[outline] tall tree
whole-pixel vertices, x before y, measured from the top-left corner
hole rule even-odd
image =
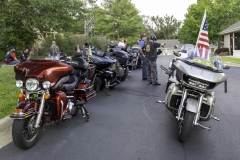
[[[179,33],[179,40],[184,43],[190,43],[195,44],[197,39],[205,8],[207,11],[208,29],[209,39],[210,43],[217,43],[219,44],[222,39],[222,36],[218,33],[232,24],[240,20],[239,18],[240,16],[239,8],[240,2],[239,0],[197,0],[197,4],[193,4],[189,6],[188,11],[189,12],[185,14],[185,19],[182,27]]]
[[[118,40],[123,37],[123,38],[128,40],[131,43],[136,43],[136,39],[140,34],[143,28],[142,20],[140,16],[138,14],[139,12],[131,2],[130,0],[103,0],[103,3],[101,4],[101,8],[95,8],[95,12],[94,13],[95,15],[94,20],[95,34],[100,35],[107,35],[105,36],[111,39]]]
[[[0,3],[0,31],[0,50],[3,54],[7,50],[9,45],[16,45],[17,49],[21,49],[26,45],[30,45],[38,38],[39,34],[45,35],[53,30],[60,32],[68,32],[72,30],[74,26],[79,20],[83,15],[85,11],[83,7],[83,2],[78,0],[73,0],[69,1],[65,0],[60,1],[52,0],[10,0],[2,0]]]
[[[163,18],[158,16],[155,16],[151,17],[151,19],[153,22],[155,26],[155,34],[156,34],[158,38],[163,39],[176,39],[178,34],[178,30],[181,24],[181,21],[179,21],[175,18],[172,16],[165,15]]]

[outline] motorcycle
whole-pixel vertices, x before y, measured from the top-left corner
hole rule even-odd
[[[107,55],[107,53],[95,48],[93,48],[92,51],[93,54],[91,58],[90,56],[90,59],[96,67],[95,73],[94,76],[94,89],[97,91],[104,91],[104,89],[112,89],[117,85],[123,82],[126,78],[128,74],[128,70],[126,74],[126,70],[126,62],[121,62],[123,61],[120,62],[125,63],[125,68],[123,68],[121,64],[118,60],[121,60],[121,58],[117,59],[118,58],[114,59],[113,57],[118,55],[118,53],[109,53],[109,55]],[[127,57],[122,57],[122,59],[126,58]]]
[[[142,62],[140,58],[139,47],[138,46],[136,47],[133,46],[130,51],[130,55],[131,55],[129,62],[132,63],[130,65],[132,70],[136,70],[137,67],[141,67],[142,66]]]
[[[226,94],[227,90],[227,77],[223,72],[221,68],[218,68],[209,61],[205,59],[195,56],[191,56],[187,58],[174,58],[172,61],[172,66],[168,69],[162,66],[160,66],[169,76],[166,91],[165,101],[158,101],[166,105],[164,106],[175,116],[179,123],[178,128],[179,135],[178,136],[178,140],[181,142],[185,142],[193,126],[197,125],[209,130],[210,128],[203,125],[198,122],[201,121],[208,121],[212,119],[219,121],[219,118],[213,116],[215,105],[216,98],[213,89],[220,84],[224,82],[225,92]],[[175,57],[179,57],[182,55],[178,52],[174,52]]]
[[[14,66],[14,71],[20,77],[16,81],[16,86],[21,90],[18,94],[18,100],[17,105],[10,116],[13,120],[12,131],[12,135],[13,141],[17,147],[24,149],[29,149],[35,145],[39,136],[39,128],[48,125],[57,125],[77,115],[80,110],[85,121],[89,121],[89,114],[85,107],[87,101],[96,95],[96,93],[93,89],[93,87],[90,83],[86,82],[86,78],[92,78],[94,71],[94,66],[90,66],[80,58],[76,58],[67,64],[57,60],[29,60],[18,64]]]

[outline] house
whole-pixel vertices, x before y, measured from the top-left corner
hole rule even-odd
[[[228,48],[230,49],[230,53],[233,57],[234,56],[240,57],[240,21],[239,21],[235,23],[230,26],[219,33],[219,34],[224,36],[224,47]]]

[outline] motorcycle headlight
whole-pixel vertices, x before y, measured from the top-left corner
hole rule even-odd
[[[34,91],[38,88],[39,84],[39,83],[36,79],[30,78],[28,80],[27,78],[26,85],[26,89],[30,91]]]
[[[43,88],[45,89],[49,89],[51,84],[50,83],[49,81],[44,81],[42,84]]]
[[[137,53],[134,52],[133,55],[135,57],[137,57]]]
[[[16,87],[21,88],[23,85],[23,81],[21,80],[17,80],[16,83]]]

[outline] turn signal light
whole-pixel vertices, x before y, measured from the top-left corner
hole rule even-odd
[[[19,114],[21,111],[21,109],[14,109],[13,112],[15,114]]]
[[[25,94],[24,94],[21,92],[18,93],[19,102],[21,102],[25,100]]]
[[[18,98],[21,99],[24,97],[24,94],[21,92],[18,93]]]
[[[49,99],[50,98],[50,94],[49,93],[45,93],[44,95],[44,99]]]

